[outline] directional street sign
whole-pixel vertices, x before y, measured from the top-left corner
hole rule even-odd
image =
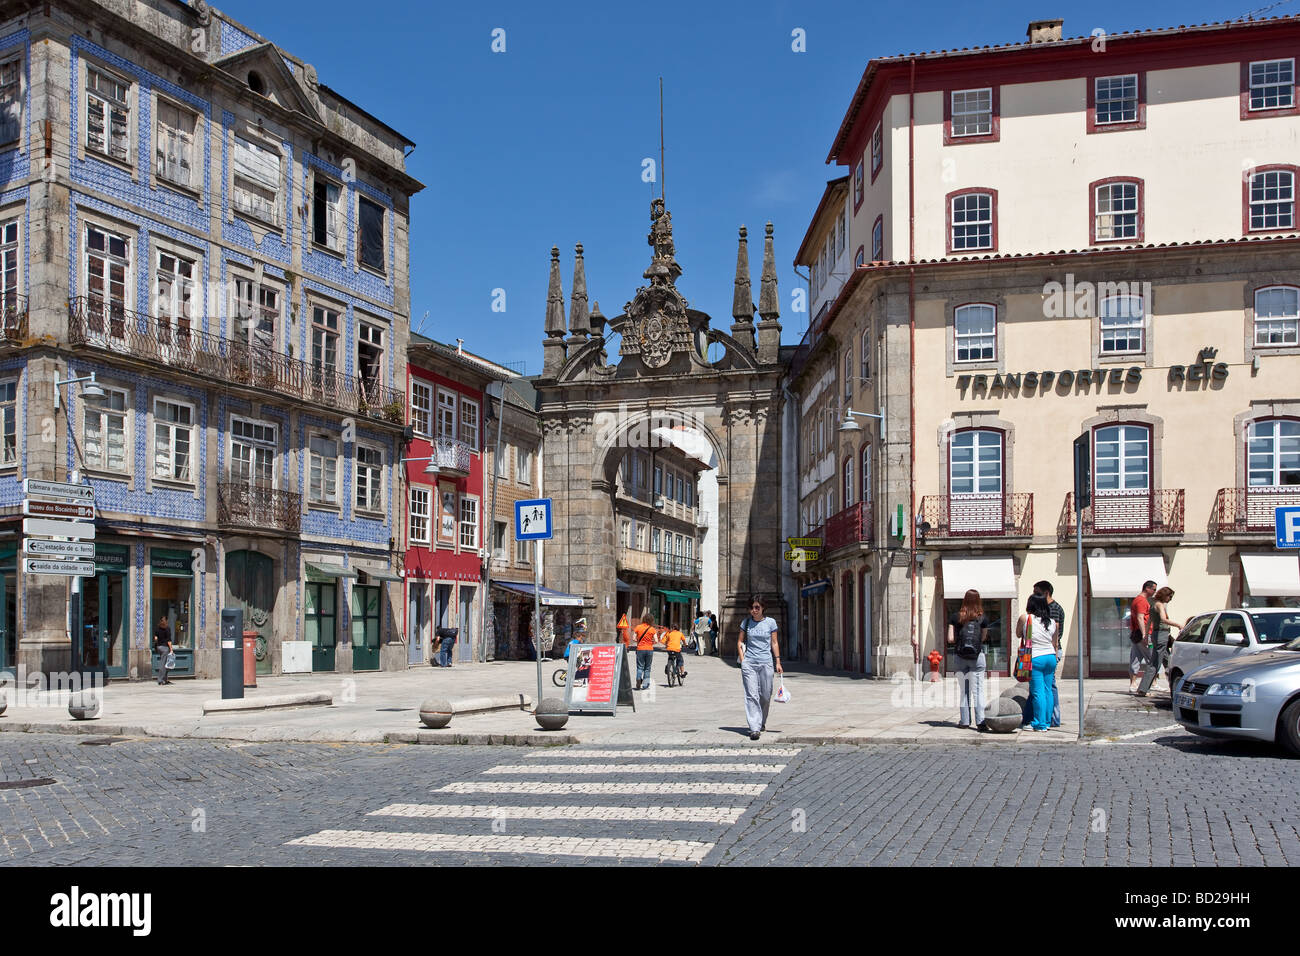
[[[91,577],[95,575],[95,567],[94,562],[51,560],[24,558],[24,569],[26,573],[35,574],[50,574],[74,577]]]
[[[95,554],[95,546],[92,542],[72,541],[55,541],[42,538],[24,538],[24,550],[26,554],[42,556],[55,559],[72,558],[93,558]]]
[[[95,519],[95,509],[93,504],[80,502],[60,501],[47,501],[24,499],[23,505],[24,515],[33,516],[56,517],[68,519]]]
[[[1280,506],[1275,508],[1276,547],[1284,549],[1300,549],[1300,506]]]
[[[552,539],[552,499],[521,500],[515,503],[515,535],[517,541]]]
[[[25,496],[37,495],[68,500],[94,503],[94,490],[92,486],[34,479],[23,479],[23,491]]]
[[[23,535],[53,536],[80,539],[94,540],[96,536],[96,527],[92,522],[28,517],[23,520]]]

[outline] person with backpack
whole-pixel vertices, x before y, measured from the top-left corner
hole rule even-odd
[[[956,673],[961,692],[958,728],[969,728],[973,726],[980,732],[986,732],[984,691],[986,670],[986,659],[984,649],[984,637],[990,623],[983,610],[981,598],[977,590],[971,589],[966,592],[960,609],[949,618],[947,643],[957,659]]]

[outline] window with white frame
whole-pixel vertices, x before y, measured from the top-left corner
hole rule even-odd
[[[155,169],[157,178],[190,189],[196,185],[194,172],[196,131],[198,120],[197,114],[160,98],[157,102],[156,123]]]
[[[232,331],[234,340],[258,350],[276,350],[278,343],[277,329],[280,313],[280,292],[274,286],[257,284],[247,279],[236,278],[234,283],[236,321],[233,325]]]
[[[343,208],[343,192],[340,185],[326,178],[318,171],[314,174],[312,209],[312,234],[313,242],[335,252],[343,252],[347,225]]]
[[[233,206],[238,213],[277,228],[280,224],[281,153],[266,144],[257,143],[239,136],[234,136]]]
[[[453,393],[439,388],[437,395],[437,437],[447,439],[456,439],[456,422],[457,396]]]
[[[23,60],[19,58],[0,62],[0,143],[8,143],[17,141],[21,138],[23,98],[22,84],[23,74]]]
[[[657,554],[661,552],[661,529],[657,528],[652,528],[651,535],[651,551]]]
[[[1117,76],[1099,77],[1094,80],[1095,112],[1095,123],[1099,125],[1133,123],[1138,120],[1139,108],[1139,85],[1137,73]]]
[[[644,521],[636,523],[634,534],[634,546],[636,550],[641,551],[646,550],[647,536],[648,527]]]
[[[418,380],[412,378],[411,407],[411,422],[415,433],[426,436],[430,436],[433,411],[433,387]]]
[[[466,549],[477,549],[479,545],[478,512],[478,499],[463,495],[460,498],[459,508],[460,512],[459,533],[460,547]]]
[[[232,483],[255,489],[269,489],[275,486],[275,467],[277,428],[276,424],[233,418],[231,422],[230,443],[230,479]]]
[[[981,494],[999,494],[1003,491],[1002,476],[1002,432],[991,430],[966,430],[955,433],[950,444],[950,495]]]
[[[843,365],[843,377],[844,381],[843,388],[845,401],[849,401],[852,397],[853,383],[852,379],[853,373],[853,349],[851,343],[844,356]]]
[[[954,311],[955,349],[954,357],[956,362],[992,361],[996,355],[996,307],[988,304],[971,304],[957,307]]]
[[[1095,209],[1094,232],[1096,241],[1127,240],[1139,238],[1139,183],[1130,181],[1103,184],[1095,187]]]
[[[862,202],[864,195],[864,163],[860,160],[856,165],[854,169],[853,188],[853,199],[855,212]]]
[[[332,378],[337,368],[340,321],[340,312],[322,305],[314,305],[312,311],[311,363],[319,384],[332,387]]]
[[[844,504],[846,508],[852,505],[853,501],[854,485],[853,466],[854,462],[851,456],[845,459],[842,471],[842,492]]]
[[[493,525],[492,540],[492,558],[496,561],[505,561],[506,557],[505,541],[507,530],[506,522],[502,521],[494,521]]]
[[[460,411],[460,439],[473,451],[479,451],[479,403],[462,397]]]
[[[1248,483],[1251,488],[1282,487],[1300,486],[1300,421],[1288,419],[1274,419],[1251,422],[1248,432]]]
[[[431,544],[430,532],[431,528],[430,517],[430,489],[421,487],[411,487],[409,497],[409,539],[412,544]]]
[[[692,476],[687,478],[685,485],[685,504],[689,507],[694,507],[696,495],[694,477]]]
[[[826,513],[828,518],[835,513],[836,509],[835,500],[836,502],[836,493],[834,487],[831,487],[827,493],[828,500],[827,511]]]
[[[153,473],[155,478],[186,482],[193,481],[191,453],[193,445],[194,413],[193,406],[158,398],[154,404],[154,464]]]
[[[992,88],[955,91],[951,92],[951,133],[953,137],[984,135],[992,133]]]
[[[863,446],[861,453],[860,478],[860,500],[865,503],[872,499],[871,464],[871,446],[868,444]]]
[[[105,396],[99,403],[83,403],[84,415],[84,455],[86,467],[106,471],[124,473],[128,472],[127,449],[129,444],[127,432],[128,422],[128,394],[123,390],[104,386]]]
[[[1299,344],[1298,333],[1300,326],[1300,288],[1293,286],[1275,286],[1256,290],[1254,301],[1254,340],[1256,346],[1293,346]]]
[[[620,522],[620,547],[626,550],[631,547],[632,533],[632,522],[628,519],[622,519]]]
[[[494,449],[494,465],[495,473],[497,478],[504,479],[508,477],[509,461],[513,454],[513,446],[507,443],[501,445],[499,449]]]
[[[1295,106],[1295,59],[1276,60],[1252,62],[1249,66],[1249,107],[1251,111],[1262,110],[1287,109]]]
[[[18,303],[17,298],[20,293],[19,284],[19,223],[16,218],[0,222],[0,307],[7,322],[10,315],[17,312]]]
[[[1292,229],[1295,224],[1295,173],[1290,170],[1267,170],[1251,173],[1249,183],[1249,230],[1280,229]]]
[[[1094,443],[1094,486],[1099,491],[1147,491],[1150,487],[1150,429],[1143,425],[1116,425],[1096,429]]]
[[[155,254],[154,314],[157,324],[157,334],[160,345],[172,345],[172,329],[179,339],[189,337],[195,287],[195,261],[160,248]]]
[[[383,454],[380,449],[359,444],[356,447],[355,504],[356,510],[375,512],[382,511],[383,506],[382,489]]]
[[[1145,312],[1143,298],[1137,295],[1116,295],[1103,298],[1099,304],[1100,350],[1102,354],[1140,353],[1145,351]]]
[[[643,490],[646,486],[646,464],[641,455],[633,453],[633,471],[635,486]]]
[[[0,444],[0,466],[16,465],[18,456],[17,451],[17,430],[16,426],[17,414],[17,380],[0,381]]]
[[[333,506],[338,504],[338,441],[325,435],[316,434],[311,436],[309,442],[309,502]]]
[[[870,378],[870,337],[869,330],[864,330],[861,335],[860,348],[860,378],[865,381]]]
[[[125,334],[124,312],[127,302],[128,277],[130,266],[130,241],[125,237],[89,224],[86,228],[86,288],[89,301],[87,319],[90,332],[103,334],[106,330],[111,337],[120,338]]]
[[[386,265],[384,249],[384,207],[364,197],[359,197],[358,212],[358,256],[360,264],[379,272],[384,272]]]
[[[836,244],[835,255],[837,259],[843,253],[847,239],[847,213],[842,210],[837,220],[836,235]]]
[[[516,464],[516,482],[527,487],[532,485],[532,451],[521,446],[517,449]]]
[[[384,384],[384,330],[376,324],[363,321],[358,323],[358,368],[362,387],[371,403],[378,401],[378,390]]]
[[[515,561],[519,564],[531,564],[533,557],[534,545],[534,541],[530,540],[516,540],[515,553]]]
[[[130,84],[96,67],[87,67],[86,114],[86,148],[126,163],[130,161],[129,144],[130,114]]]
[[[871,257],[873,262],[883,261],[884,257],[883,244],[883,217],[878,217],[873,224],[871,244]]]
[[[663,471],[662,466],[656,465],[653,471],[653,492],[656,496],[662,494],[662,483]]]
[[[679,503],[684,503],[685,499],[685,483],[682,476],[679,474],[675,476],[675,500]]]
[[[954,251],[993,248],[993,203],[992,194],[988,192],[969,192],[951,198],[951,246]]]
[[[883,163],[883,129],[882,124],[878,123],[873,132],[871,142],[871,166],[873,176],[877,174]]]

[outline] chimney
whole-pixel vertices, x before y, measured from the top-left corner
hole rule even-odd
[[[457,354],[463,354],[463,338],[456,338],[457,346]]]
[[[1063,19],[1058,18],[1032,21],[1028,24],[1027,35],[1031,45],[1062,40]]]

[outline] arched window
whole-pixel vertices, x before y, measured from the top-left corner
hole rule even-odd
[[[868,504],[872,499],[871,466],[871,444],[865,444],[861,451],[860,486],[860,500]]]
[[[1296,167],[1283,165],[1261,166],[1249,172],[1243,187],[1244,195],[1243,210],[1244,232],[1287,230],[1295,228],[1296,220]]]
[[[1254,342],[1257,347],[1278,346],[1293,346],[1298,344],[1300,324],[1300,288],[1293,286],[1271,286],[1256,290],[1254,300]]]
[[[1151,486],[1151,429],[1147,425],[1124,424],[1097,428],[1094,434],[1094,487],[1100,493],[1108,492],[1147,491]]]
[[[1003,432],[995,430],[973,429],[956,432],[950,444],[950,495],[1001,494],[1003,490]]]
[[[854,485],[853,480],[853,470],[854,460],[852,456],[846,456],[843,466],[842,473],[843,481],[842,485],[843,493],[843,504],[845,508],[851,506],[853,502]]]
[[[1292,419],[1268,419],[1252,422],[1248,430],[1247,453],[1247,485],[1252,488],[1263,488],[1300,486],[1300,422]]]

